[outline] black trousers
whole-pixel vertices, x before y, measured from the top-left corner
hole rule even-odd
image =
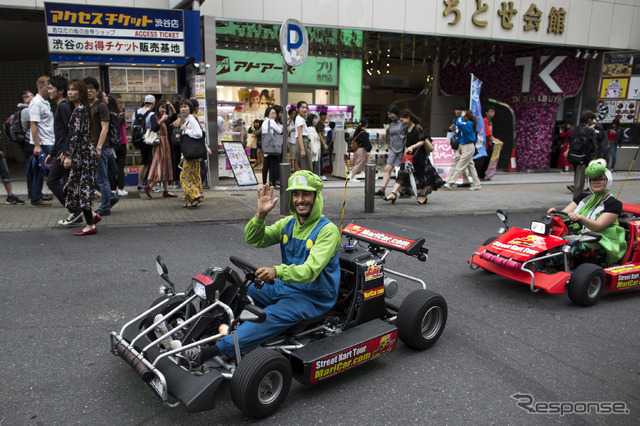
[[[54,195],[63,206],[65,206],[63,190],[69,175],[69,169],[65,169],[58,158],[54,158],[46,181],[48,187]],[[68,212],[78,214],[80,210],[75,211],[70,208],[66,208],[70,211]]]
[[[120,190],[124,190],[125,174],[124,167],[125,169],[127,151],[126,144],[117,144],[119,145],[114,145],[113,150],[116,155],[117,172],[116,177],[117,186]],[[116,189],[112,185],[112,190]]]
[[[267,184],[267,172],[270,186],[276,186],[276,184],[279,179],[279,169],[280,155],[275,155],[270,154],[264,157],[264,162],[263,166],[262,175],[263,184]]]

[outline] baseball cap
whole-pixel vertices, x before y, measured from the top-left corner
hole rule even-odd
[[[323,186],[323,182],[318,176],[313,173],[309,171],[303,170],[295,173],[289,178],[287,191],[301,191],[318,192],[322,190]]]
[[[144,99],[144,103],[150,103],[148,104],[156,102],[155,96],[151,95],[146,95]]]

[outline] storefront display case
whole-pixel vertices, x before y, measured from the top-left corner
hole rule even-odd
[[[376,179],[383,177],[389,147],[386,135],[386,128],[365,129],[369,135],[372,149],[369,155],[368,164],[376,164]],[[353,153],[348,152],[349,145],[345,139],[345,134],[348,134],[350,138],[354,136],[354,132],[356,129],[356,125],[348,125],[346,129],[340,129],[336,131],[336,141],[334,144],[334,163],[332,175],[335,177],[346,178],[347,159],[353,160]],[[363,172],[355,177],[359,178],[364,178],[365,174]],[[354,165],[351,162],[350,168]]]

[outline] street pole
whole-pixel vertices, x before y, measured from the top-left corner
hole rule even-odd
[[[375,185],[375,177],[376,164],[367,164],[365,167],[364,203],[364,211],[367,213],[374,213]]]
[[[288,180],[291,172],[290,168],[290,164],[287,160],[288,152],[288,130],[286,121],[288,116],[287,106],[288,104],[288,66],[283,56],[283,89],[281,93],[281,105],[283,109],[283,130],[282,134],[283,138],[282,151],[282,161],[279,166],[280,176],[280,211],[282,215],[289,215],[289,192],[286,191],[288,184]]]

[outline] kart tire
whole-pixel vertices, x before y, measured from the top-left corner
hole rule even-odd
[[[230,385],[231,397],[234,403],[241,411],[250,416],[257,418],[267,417],[277,411],[288,395],[292,378],[292,368],[286,357],[272,349],[257,348],[245,356],[241,361],[233,374]]]
[[[597,265],[585,263],[578,266],[573,272],[569,281],[567,290],[568,296],[573,303],[582,306],[591,306],[596,303],[604,291],[606,277],[603,269]]]
[[[421,289],[414,291],[408,295],[402,303],[399,310],[397,320],[398,336],[405,344],[414,349],[426,349],[432,346],[439,338],[443,331],[447,321],[448,309],[445,299],[439,294],[426,290]]]
[[[494,241],[498,239],[498,237],[490,237],[484,241],[483,246],[487,246],[488,245]]]
[[[164,295],[160,297],[153,302],[150,306],[150,308],[167,299],[168,297],[173,299],[164,305],[151,312],[145,321],[145,328],[149,327],[154,323],[154,319],[157,314],[165,314],[171,311],[184,302],[187,299],[183,296],[173,296],[173,297]],[[190,310],[192,315],[196,312],[195,307],[192,303]],[[186,319],[183,314],[181,319]]]

